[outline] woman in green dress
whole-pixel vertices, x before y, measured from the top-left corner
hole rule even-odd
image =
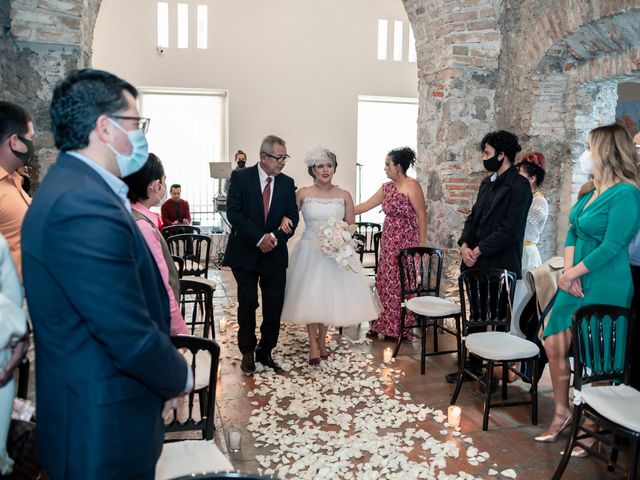
[[[628,244],[640,227],[640,195],[636,155],[631,137],[624,128],[618,125],[610,125],[593,129],[588,136],[589,150],[584,153],[580,160],[584,172],[592,174],[594,180],[582,188],[578,199],[569,216],[570,226],[566,239],[564,253],[564,270],[558,280],[559,291],[552,313],[543,333],[545,351],[548,357],[555,407],[554,417],[547,431],[535,440],[542,442],[554,442],[563,429],[570,425],[569,388],[570,372],[568,354],[571,343],[571,324],[573,312],[584,305],[601,303],[629,307],[633,293],[633,287],[628,255]],[[573,456],[582,456],[586,453],[581,449],[575,448]]]

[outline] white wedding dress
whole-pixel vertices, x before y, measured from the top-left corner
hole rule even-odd
[[[343,269],[332,259],[323,254],[316,239],[319,228],[331,217],[344,219],[345,207],[343,198],[315,198],[305,197],[301,209],[305,224],[304,232],[291,253],[287,275],[284,305],[281,317],[282,322],[300,324],[321,323],[325,325],[340,326],[354,325],[377,319],[379,311],[378,303],[363,272],[361,264],[357,262],[356,272]]]

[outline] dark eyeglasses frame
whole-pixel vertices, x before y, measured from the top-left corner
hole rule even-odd
[[[146,134],[149,128],[150,118],[144,117],[127,116],[115,115],[111,115],[111,118],[123,120],[134,120],[138,122],[138,129],[142,130]]]
[[[290,159],[291,157],[287,154],[283,157],[277,157],[273,155],[263,152],[263,154],[275,160],[279,163],[283,163]]]

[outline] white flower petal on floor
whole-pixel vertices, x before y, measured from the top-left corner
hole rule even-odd
[[[282,325],[278,346],[273,355],[287,373],[277,376],[257,362],[254,378],[255,387],[247,393],[254,408],[247,427],[260,454],[255,457],[263,473],[276,475],[283,479],[395,479],[470,480],[498,474],[498,470],[481,468],[489,457],[489,452],[478,452],[471,437],[461,434],[459,427],[450,427],[446,422],[447,416],[443,411],[415,401],[409,392],[397,390],[397,380],[405,373],[388,365],[377,365],[377,360],[370,352],[362,352],[359,346],[368,344],[370,339],[354,340],[344,335],[327,342],[331,357],[317,366],[309,366],[306,357],[307,342],[304,327]],[[234,307],[222,309],[229,320],[226,331],[218,338],[228,356],[240,361],[236,344],[237,330]],[[466,454],[454,464],[459,468],[464,461],[471,471],[447,471],[447,459],[459,459],[461,449]],[[515,471],[508,469],[501,472],[504,477],[515,478]]]

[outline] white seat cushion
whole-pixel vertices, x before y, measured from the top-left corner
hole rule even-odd
[[[194,389],[199,390],[209,385],[209,378],[211,366],[211,354],[206,351],[202,350],[197,352],[196,359],[196,364],[194,384]],[[190,368],[192,361],[192,352],[188,350],[182,353]]]
[[[189,440],[169,443],[164,444],[160,458],[156,466],[155,480],[167,480],[195,473],[200,473],[218,471],[226,471],[233,470],[233,466],[217,447],[213,440]]]
[[[459,314],[461,310],[459,304],[438,297],[426,296],[421,297],[416,297],[409,299],[406,303],[406,308],[416,314],[428,317],[441,317]]]
[[[509,360],[525,359],[533,357],[539,354],[539,348],[535,343],[518,337],[505,332],[482,332],[470,334],[466,338],[465,343],[468,351],[485,359],[498,361]]]
[[[633,431],[640,432],[640,392],[637,390],[627,385],[616,385],[594,386],[589,384],[582,386],[581,393],[582,402],[587,404],[603,416],[612,421]]]

